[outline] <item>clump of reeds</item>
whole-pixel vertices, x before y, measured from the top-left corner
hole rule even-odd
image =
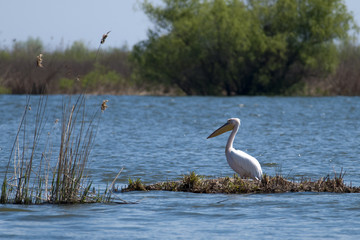
[[[34,204],[47,203],[75,203],[108,202],[112,200],[111,192],[112,184],[102,194],[91,191],[92,183],[87,171],[87,166],[101,117],[101,112],[99,108],[92,114],[87,114],[85,107],[85,99],[84,95],[80,95],[72,105],[71,96],[67,100],[63,100],[62,109],[62,117],[60,121],[57,119],[54,123],[60,122],[61,126],[61,130],[60,139],[52,139],[52,131],[47,132],[46,142],[42,141],[44,126],[48,118],[45,114],[47,100],[46,96],[40,96],[34,122],[35,125],[33,130],[27,126],[28,118],[30,97],[27,97],[27,102],[16,136],[9,159],[5,176],[2,184],[0,202],[1,203]],[[58,144],[58,148],[54,146],[54,144]],[[120,199],[121,204],[125,202]]]
[[[135,180],[134,180],[130,178],[129,177],[127,191],[146,191],[145,185],[143,184],[139,178],[138,178]]]
[[[360,187],[349,186],[344,183],[343,178],[344,175],[342,171],[338,176],[335,172],[333,179],[329,176],[320,179],[316,181],[307,180],[303,179],[299,181],[285,179],[283,176],[277,175],[273,177],[264,174],[261,181],[242,179],[236,174],[232,177],[225,177],[213,179],[207,179],[203,176],[199,176],[193,172],[183,176],[182,180],[178,181],[169,181],[146,185],[142,184],[142,188],[135,188],[134,185],[129,184],[129,186],[122,191],[148,190],[178,191],[200,193],[225,193],[229,194],[250,193],[273,193],[296,192],[324,192],[347,193],[356,193],[360,192]],[[137,181],[141,182],[139,178]]]

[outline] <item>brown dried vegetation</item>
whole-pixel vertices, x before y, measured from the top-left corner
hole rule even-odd
[[[202,176],[196,175],[193,171],[188,175],[184,175],[183,179],[179,181],[169,181],[146,185],[142,184],[140,180],[138,179],[135,184],[129,184],[127,188],[123,189],[122,191],[156,190],[169,191],[177,191],[199,193],[223,193],[230,194],[253,193],[274,193],[297,192],[323,192],[346,193],[360,193],[360,187],[349,186],[344,183],[343,179],[343,175],[342,171],[339,176],[335,175],[332,179],[328,176],[315,181],[307,180],[295,181],[291,181],[279,175],[272,177],[264,174],[262,181],[257,181],[246,179],[241,179],[237,174],[232,177],[225,177],[213,179],[206,179]]]
[[[104,33],[101,40],[100,43],[100,44],[104,44],[106,39],[108,36],[108,34],[112,31],[108,31],[105,35]]]

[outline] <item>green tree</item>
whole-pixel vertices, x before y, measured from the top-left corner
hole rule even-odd
[[[147,1],[143,2],[142,6],[145,12],[155,24],[155,28],[148,31],[148,39],[134,46],[132,59],[135,64],[135,76],[164,84],[175,84],[187,94],[208,95],[281,94],[301,81],[303,77],[314,69],[320,74],[331,72],[335,69],[337,63],[335,41],[348,38],[348,29],[356,28],[352,17],[342,0],[250,0],[246,1],[236,0],[163,0],[163,5],[155,6]]]
[[[75,41],[71,46],[71,47],[66,49],[64,53],[64,57],[80,62],[88,61],[92,59],[95,59],[95,57],[94,53],[89,50],[86,46],[84,42],[80,41]]]

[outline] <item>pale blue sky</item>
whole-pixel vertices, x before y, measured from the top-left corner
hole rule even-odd
[[[147,17],[139,8],[136,0],[43,0],[0,0],[0,48],[8,47],[12,45],[13,38],[19,41],[26,41],[29,37],[40,38],[47,49],[53,49],[57,47],[67,47],[77,40],[83,41],[88,47],[97,48],[99,44],[102,34],[110,30],[112,31],[106,41],[106,46],[115,47],[120,47],[126,44],[131,48],[136,43],[142,40],[146,39],[146,31],[152,25]],[[353,12],[357,22],[360,26],[360,0],[344,0],[349,10]],[[161,0],[150,0],[156,4],[161,3]]]

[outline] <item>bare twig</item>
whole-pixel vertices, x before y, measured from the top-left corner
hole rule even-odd
[[[109,188],[111,191],[113,188],[114,184],[118,177],[121,173],[123,171],[124,167],[121,168],[121,169],[114,179]]]

